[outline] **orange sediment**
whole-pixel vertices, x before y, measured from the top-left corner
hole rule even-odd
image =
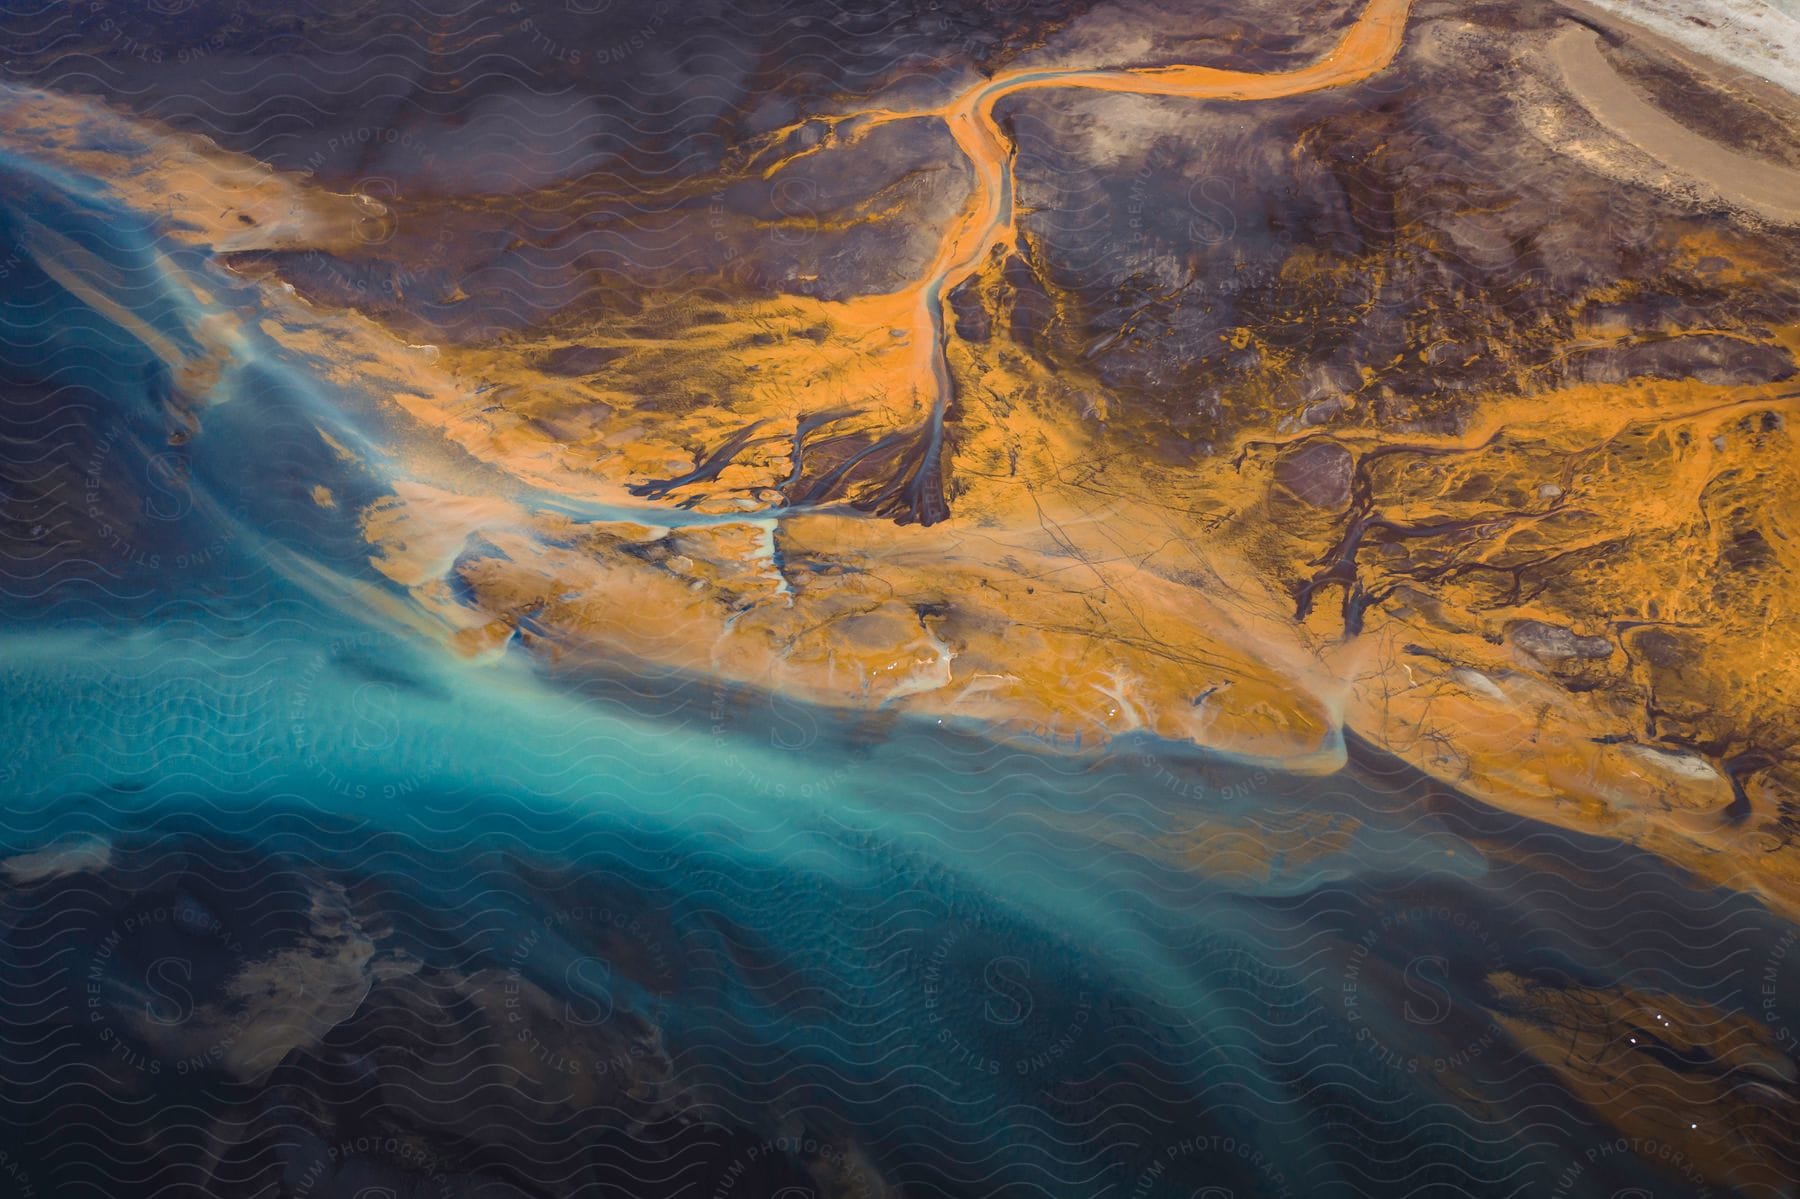
[[[1121,404],[1109,429],[1083,415],[1108,401],[1105,387],[1017,348],[998,303],[999,263],[1018,246],[1012,153],[995,106],[1027,91],[1073,89],[1230,102],[1272,99],[1357,84],[1393,62],[1406,28],[1407,0],[1373,0],[1329,53],[1299,68],[1262,74],[1196,66],[1005,71],[936,104],[815,117],[774,132],[740,170],[768,177],[896,121],[942,122],[972,178],[945,221],[916,243],[905,281],[846,296],[650,294],[638,317],[426,353],[361,313],[315,308],[277,286],[265,289],[261,330],[336,383],[380,396],[405,434],[387,450],[391,494],[360,512],[375,568],[422,628],[472,658],[525,650],[583,662],[649,663],[846,709],[883,709],[1084,753],[1132,731],[1308,772],[1338,767],[1347,730],[1478,798],[1564,826],[1621,837],[1800,912],[1800,867],[1775,814],[1790,797],[1800,666],[1778,649],[1798,639],[1792,505],[1768,502],[1800,487],[1785,429],[1796,403],[1792,385],[1712,385],[1688,379],[1535,386],[1526,394],[1485,396],[1449,423],[1284,424],[1262,410],[1175,466],[1118,433],[1134,416]],[[956,459],[952,508],[904,529],[870,518],[847,487],[810,502],[802,494],[798,427],[825,415],[821,474],[903,432]],[[181,175],[194,209],[225,213],[247,179],[255,198],[289,205],[330,246],[360,213],[218,155],[153,160],[125,189],[144,204],[160,169]],[[1309,502],[1283,478],[1281,464],[1311,446],[1341,455],[1366,477],[1365,509]],[[1785,269],[1752,239],[1690,224],[1683,249],[1731,286]],[[1401,526],[1445,522],[1455,536],[1365,545],[1343,574],[1345,525],[1364,518]],[[995,312],[988,342],[949,336],[946,306],[966,286]],[[608,367],[577,380],[536,369],[532,355],[573,346],[605,348]],[[1583,324],[1584,295],[1571,297],[1572,352],[1622,340],[1610,327]],[[1582,640],[1589,657],[1541,657],[1521,623]],[[1332,610],[1352,586],[1382,595],[1359,634]],[[1779,762],[1736,795],[1728,765],[1753,750]],[[742,448],[699,484],[644,487],[683,478],[726,443]],[[245,224],[232,217],[184,234],[220,247]],[[1240,838],[1224,866],[1254,872],[1255,844]],[[1301,277],[1319,264],[1297,251],[1282,270]],[[1338,834],[1305,826],[1289,835],[1325,844]],[[955,381],[954,447],[942,429]],[[932,468],[923,451],[902,465],[917,477]],[[826,135],[790,153],[804,127]],[[1297,614],[1296,592],[1320,599]],[[1796,329],[1769,336],[1800,347]]]
[[[853,123],[856,136],[894,121],[934,118],[942,120],[972,170],[975,183],[970,201],[948,229],[919,281],[896,295],[912,308],[907,337],[914,356],[913,395],[930,409],[928,433],[933,455],[938,452],[952,385],[944,351],[944,311],[952,294],[988,265],[995,250],[1016,242],[1010,147],[993,115],[1000,100],[1033,89],[1087,89],[1150,96],[1241,101],[1273,99],[1355,84],[1386,68],[1400,48],[1411,0],[1372,0],[1332,51],[1307,66],[1288,71],[1260,73],[1187,65],[1148,68],[1011,70],[970,87],[945,104],[931,108],[863,110],[830,118],[832,134],[840,124]],[[765,177],[832,144],[827,140],[779,160],[764,170]],[[773,141],[809,122],[804,121],[769,135]]]

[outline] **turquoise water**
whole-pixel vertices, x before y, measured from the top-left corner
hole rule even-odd
[[[1343,775],[1285,777],[1144,740],[1085,757],[878,717],[851,717],[626,662],[556,673],[514,648],[492,665],[454,660],[365,601],[379,587],[352,515],[386,487],[382,408],[257,333],[253,292],[198,254],[175,251],[80,181],[7,157],[5,349],[9,540],[0,597],[0,727],[6,728],[6,972],[16,1008],[0,1044],[11,1157],[40,1193],[325,1193],[805,1195],[1303,1196],[1702,1193],[1683,1148],[1597,1154],[1620,1136],[1499,1025],[1502,974],[1552,988],[1630,987],[1743,1009],[1788,931],[1746,899],[1692,887],[1644,854],[1491,814],[1359,746]],[[196,436],[171,445],[165,411],[173,383],[143,337],[59,284],[57,269],[89,281],[171,342],[198,353],[205,318],[226,318],[236,347]],[[1771,1025],[1800,1027],[1785,993],[1759,1010]],[[316,435],[321,426],[365,457],[346,465]],[[310,500],[318,481],[340,499],[329,511]]]

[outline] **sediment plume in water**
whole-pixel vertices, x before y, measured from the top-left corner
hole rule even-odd
[[[7,960],[22,998],[0,1053],[10,1125],[31,1130],[0,1162],[46,1192],[646,1194],[1781,1194],[1794,1183],[1795,742],[1796,232],[1781,186],[1800,166],[1790,96],[1589,7],[1252,6],[1160,16],[1125,3],[792,12],[516,5],[460,14],[335,12],[307,21],[200,4],[12,15],[0,131],[4,516]]]

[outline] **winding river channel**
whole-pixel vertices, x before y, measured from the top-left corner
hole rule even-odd
[[[955,393],[946,353],[945,307],[951,295],[993,263],[995,252],[1014,253],[1017,236],[1013,160],[1016,150],[996,120],[995,109],[1002,100],[1031,90],[1076,89],[1201,100],[1255,101],[1281,98],[1356,84],[1387,68],[1402,44],[1411,0],[1372,0],[1332,50],[1314,62],[1294,70],[1260,73],[1191,65],[1131,68],[1024,68],[1004,72],[968,88],[941,105],[917,108],[873,108],[825,118],[828,133],[820,141],[777,159],[763,171],[770,178],[795,161],[834,146],[854,143],[873,129],[900,121],[940,120],[972,169],[974,187],[961,212],[945,229],[932,258],[919,279],[894,297],[909,302],[913,315],[909,337],[917,355],[916,393],[928,410],[925,451],[918,458],[908,485],[915,488],[937,469],[944,441],[944,422]],[[810,118],[775,132],[774,142],[818,121]]]

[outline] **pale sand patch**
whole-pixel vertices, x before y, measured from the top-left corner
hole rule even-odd
[[[305,177],[223,149],[202,135],[180,131],[93,99],[0,82],[0,134],[29,154],[51,158],[63,167],[100,181],[124,206],[163,218],[173,239],[226,252],[309,249],[343,251],[378,242],[391,233],[392,214],[369,196],[333,194],[311,185]]]
[[[105,869],[111,865],[111,846],[106,840],[85,837],[57,842],[41,850],[0,859],[0,872],[12,885],[25,886],[74,873],[97,872]]]
[[[1790,93],[1800,94],[1800,24],[1788,3],[1776,7],[1756,0],[1588,0],[1595,8],[1659,34],[1704,57],[1730,75],[1748,73],[1776,84]]]
[[[1604,127],[1678,174],[1725,201],[1772,221],[1800,224],[1800,173],[1772,162],[1740,154],[1700,136],[1661,112],[1617,74],[1600,49],[1598,38],[1586,27],[1572,26],[1554,38],[1550,50],[1570,94]]]

